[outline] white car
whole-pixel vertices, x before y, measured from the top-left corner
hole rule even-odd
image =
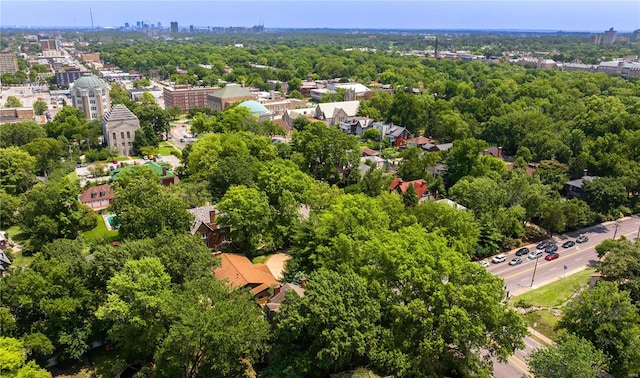
[[[491,261],[495,264],[501,263],[505,261],[506,261],[506,256],[503,254],[499,254],[501,255],[494,256]]]
[[[486,260],[481,260],[477,262],[482,265],[482,266],[486,268],[487,267],[490,265]]]

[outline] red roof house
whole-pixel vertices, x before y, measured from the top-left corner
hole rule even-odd
[[[265,264],[254,264],[245,256],[237,254],[225,253],[221,253],[216,256],[221,258],[221,266],[217,268],[213,272],[217,280],[227,280],[232,287],[239,288],[248,288],[260,304],[264,305],[270,296],[269,288],[280,285]]]
[[[428,197],[430,195],[426,181],[423,179],[416,180],[404,182],[401,178],[395,178],[392,182],[390,186],[390,190],[396,191],[400,194],[404,194],[409,186],[409,185],[413,185],[415,189],[418,198]]]
[[[92,187],[85,190],[80,196],[80,202],[90,207],[95,211],[101,210],[106,208],[113,203],[114,193],[110,185],[108,184],[104,184],[98,186]]]

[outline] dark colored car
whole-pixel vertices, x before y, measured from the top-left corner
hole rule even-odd
[[[576,243],[573,241],[568,241],[562,244],[563,249],[564,248],[569,248],[575,246]]]
[[[560,257],[558,253],[552,253],[545,256],[545,260],[550,261],[554,260]]]
[[[577,243],[584,243],[588,241],[590,239],[586,236],[583,235],[579,236],[576,240]]]
[[[540,243],[536,246],[536,249],[541,250],[543,250],[550,246],[552,243],[549,241],[544,241]]]
[[[558,246],[554,244],[552,244],[546,248],[545,251],[547,253],[553,253],[557,251],[558,250]]]
[[[523,256],[528,254],[529,253],[529,249],[526,247],[522,247],[524,248],[521,248],[517,251],[516,251],[515,255],[518,256]]]

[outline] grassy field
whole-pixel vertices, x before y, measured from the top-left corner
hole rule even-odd
[[[579,289],[588,285],[591,276],[595,271],[595,269],[588,269],[561,279],[550,284],[515,297],[515,301],[523,301],[528,305],[544,307],[555,307],[559,306],[565,302]]]
[[[98,216],[98,222],[97,226],[93,229],[82,234],[87,242],[91,242],[101,240],[103,239],[109,242],[115,241],[119,240],[119,234],[117,230],[112,231],[108,231],[105,224],[102,216]]]
[[[524,314],[524,318],[528,326],[548,337],[554,340],[558,337],[558,333],[554,329],[562,313],[562,306],[577,293],[588,286],[591,276],[595,271],[595,269],[587,269],[537,289],[513,298],[511,303],[519,307],[529,307],[533,306],[537,308]]]
[[[159,145],[159,155],[171,155],[171,151],[175,151],[179,153],[180,151],[177,149],[171,144],[167,142],[161,142]]]

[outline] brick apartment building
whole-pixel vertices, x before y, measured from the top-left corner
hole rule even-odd
[[[61,70],[56,72],[55,75],[56,81],[56,85],[61,86],[67,86],[72,83],[79,79],[82,75],[89,71],[85,71],[78,69],[71,69],[67,70]]]
[[[32,107],[23,107],[21,108],[0,108],[0,123],[10,123],[34,120],[34,111]]]
[[[192,87],[185,85],[177,85],[172,87],[164,87],[163,92],[165,107],[167,109],[174,105],[180,107],[185,112],[193,108],[205,107],[207,102],[207,95],[213,92],[215,89],[211,87]]]

